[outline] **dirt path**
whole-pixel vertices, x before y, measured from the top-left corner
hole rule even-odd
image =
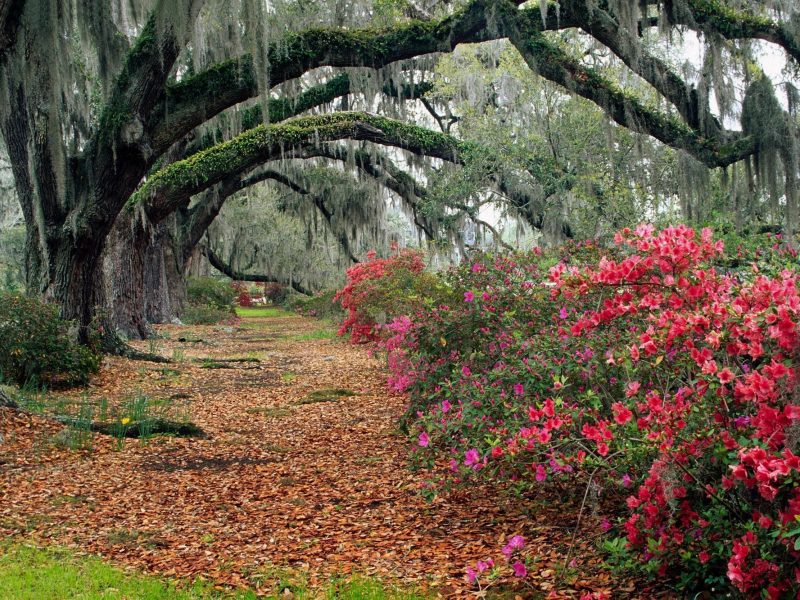
[[[357,572],[434,586],[444,595],[465,594],[464,567],[488,556],[498,558],[503,539],[523,533],[539,558],[530,580],[537,592],[559,591],[554,597],[578,597],[584,590],[607,590],[614,597],[653,597],[623,582],[612,583],[591,549],[602,518],[594,514],[585,519],[575,565],[565,582],[555,580],[576,517],[554,501],[533,515],[519,514],[512,499],[504,500],[487,488],[476,489],[470,498],[440,498],[430,505],[416,494],[421,478],[406,469],[410,440],[394,429],[403,399],[387,395],[381,365],[363,350],[327,337],[318,320],[293,316],[247,319],[236,328],[167,326],[161,329],[170,336],[157,351],[183,360],[166,366],[111,358],[88,392],[91,398],[117,398],[135,388],[155,398],[190,399],[191,419],[211,435],[209,440],[157,437],[146,446],[130,439],[122,451],[115,451],[108,436],[93,436],[91,451],[77,452],[53,448],[50,441],[60,428],[43,419],[3,411],[0,421],[0,535],[22,535],[99,554],[128,565],[171,576],[208,576],[223,585],[269,586],[269,571],[276,566],[306,571],[313,585],[327,574]],[[351,389],[356,395],[332,401],[303,403],[312,391],[329,388]],[[191,359],[225,359],[250,358],[213,369]]]

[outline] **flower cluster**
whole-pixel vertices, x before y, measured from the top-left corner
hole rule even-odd
[[[387,307],[391,311],[392,303],[403,295],[396,292],[402,289],[402,283],[415,280],[414,276],[422,273],[424,266],[422,253],[405,249],[399,250],[394,244],[391,249],[398,252],[388,258],[378,259],[374,250],[368,253],[366,262],[358,263],[347,270],[347,282],[344,288],[336,293],[333,302],[340,301],[343,308],[347,311],[347,315],[339,331],[339,336],[349,332],[353,343],[376,341],[381,338],[376,321],[376,313],[384,311],[384,318]]]
[[[684,588],[701,590],[724,582],[750,597],[794,597],[800,586],[792,566],[800,556],[800,409],[796,400],[799,296],[796,270],[765,259],[780,254],[780,260],[794,256],[778,246],[745,263],[740,248],[733,260],[707,228],[700,232],[683,225],[660,230],[644,225],[618,233],[615,248],[602,248],[593,242],[574,243],[559,251],[476,256],[471,262],[440,274],[440,283],[450,291],[450,302],[424,304],[390,326],[391,385],[410,396],[406,420],[418,442],[415,461],[434,470],[426,489],[462,484],[476,477],[514,480],[520,485],[544,485],[566,480],[620,496],[627,515],[604,526],[610,562],[661,575],[675,574]],[[448,456],[450,473],[436,471],[437,456]]]

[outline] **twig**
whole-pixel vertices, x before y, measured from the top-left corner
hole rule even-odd
[[[596,473],[600,468],[598,465],[592,473],[587,484],[578,517],[576,525],[565,560],[564,567],[564,571],[568,566],[569,560],[576,537],[580,527],[583,512],[588,495],[588,493]]]

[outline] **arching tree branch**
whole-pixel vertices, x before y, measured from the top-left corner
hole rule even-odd
[[[260,283],[285,283],[277,278],[268,275],[252,274],[247,274],[236,271],[228,264],[223,261],[211,248],[206,245],[202,250],[212,266],[227,276],[236,281],[244,281]],[[294,290],[302,294],[311,296],[315,295],[313,291],[298,283],[293,281],[291,285]]]
[[[284,153],[312,147],[320,143],[344,139],[363,140],[404,149],[416,153],[451,161],[458,160],[459,151],[468,146],[451,137],[419,127],[365,113],[340,113],[298,118],[277,125],[262,125],[240,135],[229,142],[221,144],[187,159],[174,164],[154,175],[131,199],[131,203],[142,201],[147,203],[147,212],[153,222],[159,222],[192,196],[227,178],[247,171],[262,163],[278,158]]]
[[[315,29],[289,34],[282,40],[271,45],[269,51],[269,85],[275,86],[323,66],[380,68],[395,62],[437,52],[451,52],[457,44],[481,42],[499,37],[486,26],[497,0],[474,0],[454,14],[439,20],[425,22],[415,21],[383,29]],[[209,118],[230,107],[258,94],[257,78],[251,56],[244,55],[213,66],[191,77],[167,87],[159,113],[152,119],[148,129],[161,138],[159,146],[167,147]],[[549,24],[555,29],[560,26],[554,6]]]

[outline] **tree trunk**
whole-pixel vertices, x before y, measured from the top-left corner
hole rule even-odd
[[[173,316],[172,299],[169,284],[169,272],[167,266],[166,249],[169,244],[169,234],[166,223],[161,223],[154,228],[152,239],[148,246],[144,264],[144,271],[145,307],[146,317],[149,323],[171,323]]]
[[[106,287],[108,302],[107,308],[110,320],[118,333],[128,339],[145,339],[153,334],[146,314],[149,278],[151,265],[149,249],[151,245],[152,229],[143,214],[135,214],[128,210],[123,210],[119,215],[112,230],[107,239],[103,260]]]

